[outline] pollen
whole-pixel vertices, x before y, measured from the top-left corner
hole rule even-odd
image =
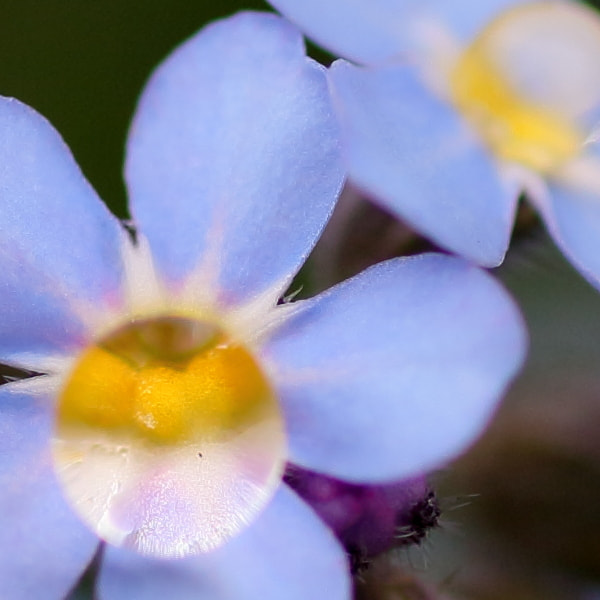
[[[495,156],[502,160],[516,162],[543,174],[548,174],[577,156],[581,149],[585,139],[577,120],[572,100],[560,88],[564,86],[562,72],[580,68],[580,64],[572,64],[572,49],[581,27],[585,28],[584,34],[589,34],[589,28],[579,11],[561,3],[545,3],[541,2],[514,8],[507,11],[489,25],[460,55],[450,74],[450,92],[452,101],[473,125]]]
[[[56,470],[68,496],[85,521],[102,537],[113,544],[129,546],[147,555],[179,556],[211,550],[236,533],[266,502],[280,478],[285,460],[285,442],[278,400],[252,353],[229,336],[215,323],[174,316],[132,321],[97,342],[80,356],[65,384],[57,406],[54,451]]]

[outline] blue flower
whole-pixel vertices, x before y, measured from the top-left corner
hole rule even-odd
[[[0,100],[1,289],[0,360],[46,374],[0,387],[0,598],[64,598],[103,540],[107,541],[98,576],[98,597],[104,600],[178,598],[303,600],[310,597],[350,598],[347,558],[331,531],[281,479],[287,462],[347,481],[375,484],[423,472],[455,456],[481,431],[523,359],[526,341],[518,311],[499,285],[486,274],[454,257],[431,255],[385,262],[313,299],[277,304],[314,244],[332,211],[343,180],[337,126],[330,106],[324,69],[305,56],[300,35],[277,16],[245,13],[209,26],[174,52],[154,74],[142,96],[128,140],[125,174],[137,236],[135,244],[95,195],[57,133],[40,115],[13,99]]]
[[[600,20],[594,11],[578,3],[538,1],[497,0],[475,3],[462,0],[427,0],[423,2],[355,0],[349,3],[338,0],[298,3],[284,0],[272,2],[320,43],[363,66],[337,61],[330,70],[330,86],[341,125],[350,177],[367,192],[441,246],[488,267],[501,263],[509,242],[517,198],[524,189],[537,208],[557,244],[578,269],[596,285],[600,285],[600,168],[596,127],[600,106],[600,78],[596,64],[600,55]]]

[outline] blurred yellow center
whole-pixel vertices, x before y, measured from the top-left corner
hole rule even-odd
[[[472,123],[496,156],[501,159],[516,162],[545,174],[574,157],[579,151],[583,142],[582,136],[572,121],[564,115],[539,103],[530,101],[512,84],[497,62],[498,46],[512,44],[511,29],[522,13],[517,9],[507,13],[488,26],[460,56],[450,75],[450,92],[455,105]]]
[[[286,459],[284,427],[276,397],[249,350],[232,340],[215,323],[174,316],[134,321],[117,330],[86,350],[79,358],[59,397],[55,427],[54,462],[67,497],[82,517],[104,540],[155,556],[180,556],[213,550],[242,529],[263,509],[279,483]]]

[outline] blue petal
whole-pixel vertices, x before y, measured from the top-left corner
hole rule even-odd
[[[465,42],[471,40],[474,36],[480,33],[483,27],[502,12],[516,6],[532,3],[530,0],[427,0],[423,3],[417,2],[422,5],[421,9],[428,18],[439,20],[455,39]],[[554,0],[537,0],[541,2]]]
[[[525,359],[526,335],[518,310],[499,284],[486,273],[456,258],[433,254],[384,262],[304,303],[265,346],[263,357],[279,392],[288,428],[291,462],[335,477],[360,482],[398,479],[431,470],[454,457],[484,429],[506,387]]]
[[[49,411],[32,398],[11,393],[4,387],[0,392],[0,510],[3,519],[0,529],[0,598],[15,600],[30,600],[34,598],[64,598],[92,558],[98,543],[97,538],[82,525],[66,504],[58,487],[51,464],[49,444],[51,423]]]
[[[411,2],[402,2],[402,0],[301,0],[269,0],[270,3],[293,22],[308,36],[324,47],[338,55],[365,64],[377,63],[393,57],[407,48],[407,18],[415,9]]]
[[[501,263],[508,246],[518,192],[518,187],[502,182],[495,165],[472,132],[449,105],[439,100],[425,88],[415,71],[407,67],[365,70],[341,61],[336,61],[330,71],[330,79],[342,126],[350,178],[368,193],[440,246],[485,266],[496,266]]]
[[[155,74],[144,93],[129,139],[126,175],[131,195],[132,210],[152,247],[160,267],[170,280],[180,282],[200,264],[216,275],[224,303],[234,303],[245,300],[276,283],[289,280],[308,255],[331,211],[343,181],[337,126],[331,110],[324,69],[305,57],[300,34],[282,19],[270,14],[243,13],[211,25],[178,49]]]
[[[405,52],[419,51],[422,47],[420,26],[427,22],[444,29],[453,37],[463,41],[469,40],[492,18],[500,11],[513,5],[522,4],[527,0],[483,0],[479,1],[459,0],[268,0],[271,4],[297,25],[303,32],[325,48],[338,55],[363,64],[375,64],[390,60]]]
[[[75,312],[74,306],[97,305],[114,301],[120,284],[119,259],[120,232],[118,222],[108,211],[84,178],[60,136],[45,119],[28,107],[13,99],[0,98],[0,270],[2,274],[0,336],[0,356],[5,360],[22,353],[43,354],[72,348],[80,343],[85,330]]]
[[[330,600],[350,600],[350,585],[346,556],[334,537],[308,506],[283,484],[272,502],[258,520],[225,546],[213,553],[179,561],[160,561],[148,559],[121,549],[108,547],[99,579],[99,593],[101,600],[163,600],[170,597],[179,600],[305,600],[311,598],[326,598]]]
[[[584,192],[568,185],[550,184],[548,196],[543,200],[538,199],[537,204],[542,214],[548,229],[557,244],[565,255],[580,272],[595,286],[600,289],[600,197],[592,192]]]

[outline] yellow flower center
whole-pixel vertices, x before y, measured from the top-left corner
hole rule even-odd
[[[277,486],[285,461],[284,429],[277,399],[249,350],[231,340],[217,324],[173,316],[134,321],[104,338],[81,354],[60,395],[57,410],[54,455],[59,477],[74,507],[99,535],[111,543],[128,546],[149,555],[178,556],[211,550],[230,538],[260,511]]]
[[[570,64],[573,45],[581,44],[576,37],[581,30],[598,46],[598,31],[590,32],[589,15],[564,3],[533,3],[508,10],[488,25],[460,56],[450,74],[450,94],[455,105],[472,123],[494,154],[502,160],[513,161],[545,174],[573,159],[580,151],[585,138],[577,124],[570,98],[560,89],[565,71],[582,68],[580,64]],[[574,83],[588,86],[584,80]],[[592,27],[599,30],[597,21]],[[585,88],[580,97],[589,92]]]

